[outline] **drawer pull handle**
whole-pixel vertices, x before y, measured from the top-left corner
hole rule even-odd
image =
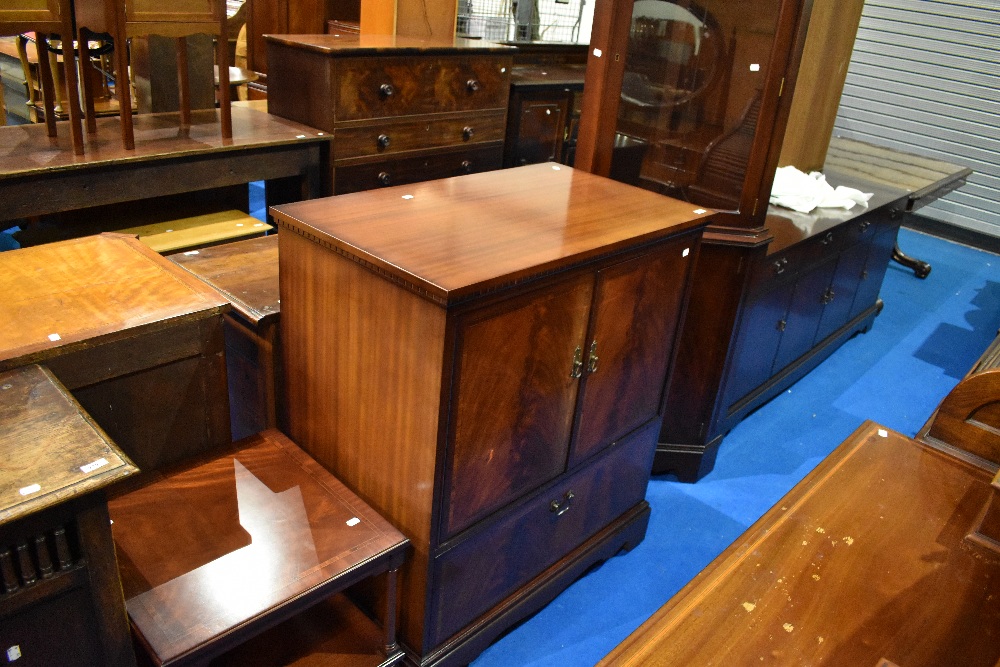
[[[779,332],[784,332],[787,326],[787,321],[784,319],[782,319],[777,322],[777,327],[776,327]]]
[[[379,88],[379,93],[381,97],[386,98],[390,98],[395,94],[395,90],[393,85],[388,83],[382,83]]]
[[[478,80],[474,79],[469,79],[466,83],[467,88],[469,92],[477,92],[480,88],[480,84]]]
[[[467,141],[471,140],[474,136],[475,132],[473,127],[469,126],[465,126],[462,131],[463,140]]]
[[[384,186],[388,186],[391,185],[392,179],[390,173],[383,171],[378,174],[377,179],[380,184]]]
[[[582,349],[579,345],[575,350],[574,356],[571,368],[570,378],[578,379],[582,377],[583,368]]]
[[[865,220],[859,223],[859,229],[860,233],[864,233],[870,226],[871,225],[870,221]]]
[[[472,161],[468,160],[463,160],[461,164],[462,169],[466,173],[472,173],[473,169]]]
[[[391,140],[389,136],[385,134],[380,134],[377,139],[377,144],[380,149],[385,149],[389,147]]]
[[[835,291],[831,288],[827,288],[823,294],[821,301],[824,305],[831,303],[835,297]]]
[[[781,258],[773,263],[774,272],[779,275],[784,272],[787,267],[788,263],[788,258]]]
[[[824,245],[829,245],[833,240],[833,234],[832,232],[828,232],[823,238],[821,242]]]
[[[563,496],[562,500],[554,500],[550,502],[550,511],[557,516],[560,516],[564,514],[570,509],[571,503],[575,495],[573,491],[569,489]]]
[[[596,353],[596,348],[597,342],[595,338],[590,347],[587,368],[588,373],[595,373],[598,367],[599,358]]]

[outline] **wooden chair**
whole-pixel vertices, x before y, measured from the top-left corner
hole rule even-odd
[[[111,34],[115,44],[115,70],[123,81],[116,86],[120,110],[123,144],[129,151],[135,147],[131,110],[132,104],[127,78],[129,67],[127,39],[155,35],[174,38],[178,41],[178,71],[179,107],[182,125],[190,124],[191,116],[186,43],[186,37],[197,34],[210,34],[216,38],[216,63],[219,73],[219,90],[221,130],[223,138],[232,138],[229,75],[229,60],[225,0],[175,0],[166,8],[156,0],[76,0],[78,39],[83,59],[87,42],[82,33],[83,29]],[[88,117],[88,130],[93,125]]]
[[[56,97],[45,41],[46,36],[57,34],[65,38],[70,44],[74,33],[72,19],[72,0],[5,0],[0,7],[0,35],[15,35],[35,31],[38,35],[36,42],[39,72],[43,93],[46,126],[50,137],[56,137],[55,101]],[[83,154],[84,148],[77,69],[71,48],[63,59],[64,75],[68,90],[67,105],[73,149],[76,154]]]

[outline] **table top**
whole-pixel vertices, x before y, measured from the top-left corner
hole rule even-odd
[[[229,308],[228,301],[217,292],[145,246],[133,237],[115,234],[103,234],[0,253],[0,290],[5,296],[0,302],[0,370],[37,362],[96,343],[161,328],[186,319],[198,319],[219,314]]]
[[[0,471],[0,525],[11,522],[58,504],[64,500],[103,488],[139,471],[97,425],[47,369],[35,364],[0,373],[0,457],[4,461]]]
[[[114,164],[132,164],[172,158],[188,158],[199,155],[302,143],[328,142],[331,138],[327,133],[266,113],[266,100],[232,103],[233,138],[222,138],[217,110],[192,110],[192,122],[187,128],[181,128],[178,113],[135,114],[133,118],[136,148],[129,152],[122,147],[120,120],[117,116],[97,118],[97,134],[86,136],[85,153],[77,156],[72,150],[68,125],[58,122],[58,136],[54,139],[47,136],[44,124],[26,124],[0,127],[0,189],[6,179],[33,177],[66,171],[99,168]]]
[[[355,260],[376,267],[437,303],[451,304],[470,296],[541,276],[589,260],[706,225],[713,211],[565,166],[545,163],[294,203],[269,209],[284,231],[303,234]]]
[[[233,305],[235,311],[252,324],[257,325],[277,319],[280,313],[280,301],[278,271],[278,235],[272,234],[267,236],[224,244],[189,252],[171,255],[170,259],[222,293]]]
[[[992,473],[868,421],[853,434],[729,548],[600,663],[649,667],[698,664],[877,665],[882,659],[910,667],[947,664],[994,667],[1000,655],[995,629],[1000,628],[1000,563],[995,554],[964,539],[975,526],[991,494]]]
[[[973,171],[969,168],[860,141],[841,137],[833,137],[830,141],[823,172],[835,172],[855,176],[866,181],[906,190],[913,202],[929,198],[935,199],[949,190],[960,186]]]
[[[143,486],[110,500],[109,507],[126,603],[133,626],[163,664],[207,650],[208,642],[240,628],[252,633],[264,613],[280,607],[300,607],[317,602],[363,577],[398,566],[408,542],[404,536],[277,430],[269,430],[236,443],[230,451],[214,455],[161,474]]]

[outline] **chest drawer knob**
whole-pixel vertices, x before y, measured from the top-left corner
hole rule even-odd
[[[391,140],[389,136],[385,134],[380,134],[377,138],[377,146],[381,149],[385,149],[390,146]]]
[[[553,500],[550,504],[550,511],[557,516],[560,516],[564,514],[570,509],[571,503],[575,495],[573,491],[569,489],[563,496],[561,500]]]
[[[465,174],[472,173],[473,169],[473,163],[469,160],[463,160],[460,165]]]
[[[465,126],[463,129],[462,134],[464,140],[467,141],[471,140],[474,136],[475,132],[473,127],[469,126]]]
[[[382,83],[379,88],[379,93],[382,98],[390,98],[395,94],[395,90],[393,85],[389,83]]]
[[[391,185],[392,181],[391,175],[387,171],[382,171],[377,175],[377,179],[380,184],[384,186],[388,186]]]
[[[480,88],[480,84],[478,80],[473,78],[474,79],[470,79],[466,82],[467,88],[469,92],[477,92]]]

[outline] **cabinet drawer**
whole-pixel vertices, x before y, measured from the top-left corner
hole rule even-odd
[[[337,121],[496,108],[506,108],[509,86],[511,57],[440,56],[419,58],[389,57],[358,58],[346,59],[338,64],[336,115]]]
[[[498,169],[502,162],[502,145],[496,144],[467,150],[450,151],[427,156],[399,158],[336,168],[334,178],[334,194],[344,194],[394,185],[403,185],[417,182]]]
[[[505,112],[501,110],[492,113],[408,121],[337,129],[334,142],[334,160],[384,155],[388,156],[414,150],[441,148],[503,141],[505,129]]]
[[[644,498],[659,424],[654,420],[610,448],[607,454],[546,491],[536,495],[519,507],[470,531],[473,535],[437,558],[435,564],[434,627],[430,630],[432,646],[446,639],[555,563]]]
[[[821,232],[800,242],[768,255],[756,266],[749,287],[750,295],[756,295],[777,283],[793,280],[803,272],[811,269],[827,258],[832,256],[848,244],[854,226],[840,225],[829,230]]]

